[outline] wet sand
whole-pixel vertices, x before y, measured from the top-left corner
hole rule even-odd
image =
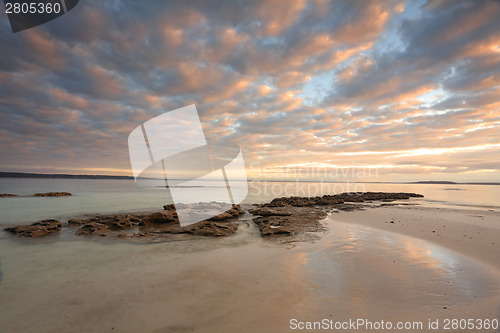
[[[500,212],[491,210],[432,208],[426,207],[402,205],[398,207],[388,206],[367,209],[363,211],[339,212],[332,215],[335,220],[363,225],[384,230],[403,234],[430,241],[485,263],[493,268],[500,270]]]
[[[500,301],[500,273],[487,253],[475,260],[475,256],[491,248],[481,244],[471,255],[465,246],[451,249],[451,240],[462,227],[453,225],[455,212],[446,225],[448,240],[439,245],[439,238],[429,241],[403,234],[411,231],[388,230],[382,218],[403,221],[403,215],[414,211],[395,208],[378,208],[359,212],[333,213],[325,222],[327,229],[322,239],[311,243],[282,244],[261,238],[256,227],[250,223],[243,223],[234,237],[147,244],[114,241],[70,239],[51,242],[31,240],[19,246],[18,240],[5,240],[0,255],[2,275],[0,286],[0,332],[286,332],[290,331],[290,320],[311,321],[329,319],[338,321],[361,318],[377,321],[422,321],[426,326],[428,319],[461,318],[498,318]],[[423,220],[434,218],[443,223],[449,216],[424,209],[416,209]],[[495,224],[485,217],[485,223],[471,228],[494,228]],[[417,220],[423,231],[431,226]]]

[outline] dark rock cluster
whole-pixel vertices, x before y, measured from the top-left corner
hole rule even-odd
[[[145,216],[139,224],[139,229],[144,233],[155,233],[188,234],[204,236],[225,236],[234,234],[237,229],[237,225],[232,222],[239,216],[246,212],[238,205],[235,205],[227,211],[222,213],[207,220],[192,224],[182,227],[179,223],[176,207],[173,205],[164,205],[164,211],[150,214]],[[177,204],[177,209],[185,209],[187,208]]]
[[[78,219],[76,218],[68,220],[68,227],[78,227],[75,235],[90,236],[144,237],[152,235],[167,234],[187,234],[203,236],[226,236],[234,234],[237,229],[237,225],[233,223],[236,218],[246,212],[238,205],[234,205],[229,210],[207,220],[182,227],[179,223],[175,205],[165,205],[164,211],[147,214],[130,214],[100,215],[88,218]],[[19,237],[39,237],[47,235],[60,230],[62,225],[58,220],[44,220],[36,222],[31,225],[6,228],[5,230]]]
[[[322,209],[314,207],[297,207],[289,206],[287,207],[277,207],[270,209],[267,207],[261,207],[248,210],[251,214],[259,216],[253,219],[253,221],[258,227],[263,237],[267,237],[279,235],[295,235],[306,232],[315,232],[324,230],[324,226],[319,221],[327,216],[327,215]]]
[[[72,219],[68,220],[68,226],[81,226],[75,234],[80,235],[90,235],[105,236],[108,232],[113,231],[128,230],[137,226],[145,215],[137,214],[120,214],[116,215],[101,215],[86,219]]]
[[[28,196],[41,197],[54,197],[67,196],[71,196],[72,194],[73,193],[65,192],[45,192],[43,193],[36,193],[33,195],[19,195],[6,193],[2,193],[1,192],[0,197],[24,197]]]
[[[360,206],[348,203],[354,203],[377,201],[391,202],[389,201],[408,199],[412,197],[423,197],[422,195],[411,193],[394,193],[372,192],[365,192],[363,193],[343,193],[335,195],[325,195],[321,197],[287,197],[275,198],[269,203],[258,205],[253,209],[248,211],[254,215],[258,215],[253,220],[259,228],[263,237],[279,236],[284,235],[295,235],[304,233],[324,230],[323,225],[319,221],[327,215],[324,210],[325,206],[341,210],[348,211],[362,209]]]
[[[68,192],[47,192],[45,193],[37,193],[33,195],[36,197],[52,197],[67,196],[71,196],[72,194]]]
[[[24,237],[35,238],[45,236],[53,233],[60,230],[62,226],[61,222],[59,220],[51,219],[42,220],[35,222],[30,225],[19,226],[6,228],[4,230],[13,234],[20,237]]]
[[[163,211],[146,214],[128,214],[100,215],[83,219],[68,219],[68,227],[78,227],[75,235],[92,236],[111,236],[132,238],[136,237],[159,236],[167,234],[188,234],[198,236],[228,236],[237,232],[237,218],[247,212],[238,205],[234,205],[224,212],[200,222],[181,227],[177,213],[184,209],[191,209],[191,205],[181,204],[163,206]],[[325,195],[321,197],[289,197],[275,198],[271,202],[263,204],[256,204],[248,210],[254,216],[253,221],[259,229],[263,237],[284,236],[295,236],[324,230],[324,226],[319,221],[327,216],[326,212],[332,209],[341,210],[348,210],[362,209],[355,203],[378,201],[388,202],[424,196],[418,194],[410,193],[398,193],[366,192],[364,193],[345,193],[334,195]],[[57,220],[42,220],[29,225],[6,228],[5,230],[21,237],[39,237],[48,235],[60,230],[62,226],[61,222]],[[207,210],[221,211],[221,204],[215,203],[207,203]],[[72,195],[66,192],[51,192],[40,194],[35,196],[49,196]]]
[[[351,202],[381,201],[388,202],[396,200],[404,200],[413,197],[423,197],[423,195],[412,193],[396,193],[374,192],[364,192],[362,193],[344,193],[332,195],[325,195],[321,197],[287,197],[275,198],[270,203],[263,205],[267,207],[284,207],[288,206],[301,207],[335,205]]]

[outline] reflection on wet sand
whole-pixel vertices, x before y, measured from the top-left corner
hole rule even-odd
[[[361,316],[380,320],[386,318],[431,318],[453,314],[457,316],[469,314],[472,308],[483,313],[497,314],[500,292],[499,273],[488,269],[481,264],[429,242],[415,238],[353,224],[337,222],[330,218],[328,225],[329,232],[322,240],[306,247],[309,259],[306,266],[316,282],[317,308],[324,309],[310,319],[327,317],[333,312],[336,318],[357,318]]]
[[[237,235],[222,239],[202,239],[152,244],[101,242],[75,240],[33,243],[28,246],[18,246],[13,242],[6,242],[0,255],[3,277],[0,287],[0,331],[42,332],[93,331],[97,326],[102,331],[139,332],[176,332],[183,331],[206,332],[288,332],[291,319],[314,321],[323,319],[420,320],[448,316],[498,317],[499,273],[464,257],[422,240],[366,227],[331,221],[324,238],[313,243],[298,243],[293,246],[270,242],[261,238],[255,224],[241,224]]]

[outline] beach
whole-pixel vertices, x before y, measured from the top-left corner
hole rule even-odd
[[[408,206],[392,207],[388,205],[374,209],[368,209],[364,211],[340,212],[333,217],[337,221],[358,224],[391,232],[399,233],[434,243],[484,263],[492,269],[500,270],[500,212],[492,210],[481,210],[438,208]]]
[[[282,332],[295,331],[314,323],[334,324],[360,319],[370,323],[421,323],[422,327],[407,331],[437,331],[429,329],[429,321],[438,321],[442,329],[447,318],[498,319],[500,314],[500,267],[496,259],[500,254],[498,212],[461,209],[445,209],[400,205],[330,213],[322,222],[326,228],[315,241],[287,243],[277,239],[263,239],[248,215],[242,216],[236,235],[220,238],[187,239],[183,241],[153,243],[65,237],[55,240],[34,240],[4,239],[1,257],[2,280],[0,286],[0,320],[2,332],[64,332],[75,331],[98,332],[256,332]],[[373,331],[365,326],[358,331]],[[483,333],[495,330],[475,330]],[[331,326],[329,331],[340,331]]]

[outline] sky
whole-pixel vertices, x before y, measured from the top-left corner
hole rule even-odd
[[[13,34],[3,8],[0,15],[0,171],[87,174],[132,175],[127,144],[128,134],[143,122],[169,111],[195,103],[207,138],[221,146],[235,144],[242,149],[249,178],[308,178],[329,180],[394,181],[445,180],[464,182],[500,182],[500,15],[500,1],[325,1],[321,0],[235,1],[182,1],[82,0],[73,10],[49,23]]]

